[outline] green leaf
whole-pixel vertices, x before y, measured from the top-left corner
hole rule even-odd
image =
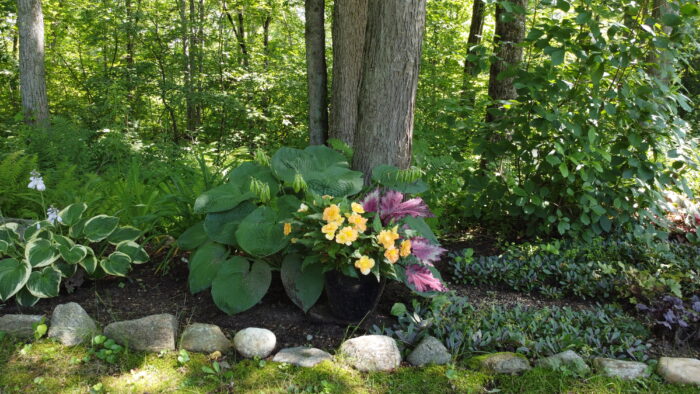
[[[251,267],[248,261],[240,256],[236,256],[224,262],[212,284],[212,297],[215,303],[221,310],[230,315],[242,312],[256,305],[263,297],[266,293],[271,282],[271,270],[267,263],[260,261],[256,261]]]
[[[564,178],[568,177],[569,173],[568,167],[567,167],[566,163],[562,162],[559,166],[559,170],[561,174]]]
[[[61,256],[67,263],[74,264],[78,263],[86,257],[88,252],[86,247],[82,245],[76,245],[69,247],[61,245],[58,249]]]
[[[94,251],[90,247],[86,247],[88,252],[85,258],[78,263],[86,270],[86,272],[91,275],[94,274],[98,264],[97,258],[95,256]]]
[[[121,252],[116,251],[112,253],[106,258],[100,261],[100,265],[105,272],[110,275],[125,277],[128,273],[131,267],[132,262],[130,257],[126,254]]]
[[[63,278],[68,278],[72,276],[76,273],[78,268],[78,264],[70,264],[64,261],[59,260],[53,264],[53,267],[58,270]]]
[[[34,296],[28,291],[26,287],[24,287],[15,295],[15,299],[17,303],[21,306],[26,307],[31,307],[35,305],[39,300],[39,298]]]
[[[400,171],[397,167],[388,165],[379,165],[372,169],[372,180],[385,187],[390,189],[399,191],[403,193],[414,194],[419,194],[428,190],[428,185],[423,180],[419,179],[412,182],[404,182],[399,179],[399,175]]]
[[[271,201],[271,206],[276,210],[279,220],[290,220],[297,211],[301,205],[301,201],[297,197],[293,195],[288,194],[276,198]]]
[[[200,195],[195,201],[194,208],[194,213],[207,213],[227,211],[235,207],[242,202],[255,197],[255,194],[248,190],[242,190],[239,185],[229,183],[217,187],[207,191]]]
[[[63,224],[68,226],[72,226],[78,222],[81,218],[83,213],[87,210],[87,204],[80,202],[82,203],[75,203],[68,206],[59,212],[59,216],[62,220]]]
[[[269,207],[261,206],[244,218],[236,232],[236,239],[239,245],[243,250],[251,255],[258,257],[265,257],[273,254],[281,250],[287,245],[288,241],[283,232],[283,226],[278,220],[276,212]]]
[[[550,56],[551,57],[552,65],[555,66],[559,65],[563,63],[566,51],[562,48],[552,47],[551,46],[544,49],[544,52]]]
[[[69,236],[74,239],[78,239],[83,237],[83,232],[86,221],[89,219],[83,218],[69,228]]]
[[[210,287],[222,264],[228,258],[228,251],[223,245],[213,242],[209,242],[198,249],[191,257],[189,265],[189,277],[188,281],[191,294],[194,294]]]
[[[119,221],[117,217],[102,215],[97,215],[86,222],[84,226],[83,233],[88,240],[92,242],[98,242],[105,239],[117,228]]]
[[[131,241],[123,241],[116,246],[116,251],[123,253],[130,257],[132,264],[143,264],[149,260],[149,255],[142,246],[135,242]]]
[[[599,223],[602,229],[606,232],[610,232],[611,228],[611,221],[605,216],[601,216],[599,220]]]
[[[60,257],[50,240],[38,238],[32,240],[26,245],[25,252],[25,259],[30,263],[32,267],[37,268],[46,266],[52,263]]]
[[[236,185],[241,191],[251,191],[251,182],[254,178],[262,182],[270,187],[270,192],[271,196],[275,196],[279,191],[279,181],[275,177],[269,167],[263,166],[254,162],[246,162],[233,169],[228,175],[228,183]]]
[[[117,228],[114,232],[110,234],[107,240],[110,244],[116,245],[124,241],[135,241],[141,236],[143,232],[137,228],[130,226],[123,226]]]
[[[237,246],[235,233],[242,220],[248,215],[256,209],[256,205],[249,201],[245,201],[235,207],[227,211],[207,214],[203,223],[204,229],[208,238],[219,243],[232,246]]]
[[[437,238],[423,218],[417,218],[408,216],[404,218],[404,222],[412,229],[416,231],[421,236],[429,240],[435,244],[439,244]]]
[[[322,293],[324,286],[324,278],[322,265],[318,263],[308,264],[304,264],[301,256],[294,254],[290,254],[285,257],[282,263],[280,274],[286,293],[294,303],[306,313],[316,302]],[[311,256],[306,259],[314,259]]]
[[[683,22],[680,16],[675,14],[669,13],[662,15],[661,19],[664,25],[674,27],[679,25]]]
[[[30,276],[30,277],[26,284],[28,291],[34,296],[40,298],[49,298],[58,296],[61,279],[61,273],[52,266],[48,266],[41,270],[33,271]]]
[[[177,241],[178,247],[184,250],[192,250],[196,249],[205,243],[208,239],[207,235],[204,229],[204,222],[202,221],[195,224],[191,227],[181,234]]]
[[[391,309],[390,314],[396,317],[400,317],[404,315],[407,311],[407,307],[402,303],[394,303],[394,304]]]
[[[8,258],[0,260],[0,301],[6,301],[22,289],[30,277],[32,268],[30,264],[26,261],[21,261],[11,258]]]
[[[680,8],[680,12],[683,17],[691,17],[700,16],[700,8],[697,4],[691,3],[685,3],[687,4],[683,4]]]

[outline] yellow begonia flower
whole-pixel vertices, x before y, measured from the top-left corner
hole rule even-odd
[[[341,222],[344,220],[341,215],[339,206],[335,204],[333,204],[328,207],[324,209],[323,216],[323,220],[324,220],[329,223],[332,222]]]
[[[325,235],[326,239],[331,240],[333,240],[335,236],[335,232],[336,232],[339,226],[339,224],[335,222],[331,222],[323,226],[321,230]]]
[[[303,212],[301,213],[308,211],[309,207],[306,204],[302,203],[297,211],[298,212]]]
[[[374,259],[368,257],[368,256],[362,255],[355,263],[355,267],[359,269],[363,275],[368,275],[371,271],[371,269],[375,266],[375,262]]]
[[[365,211],[362,205],[358,203],[354,202],[352,203],[351,204],[351,208],[354,213],[361,214],[365,213]]]
[[[348,223],[353,224],[356,230],[360,232],[364,232],[367,228],[366,224],[368,220],[367,218],[364,218],[360,215],[356,213],[352,213],[354,214],[348,216]]]
[[[407,239],[403,241],[402,241],[400,245],[400,256],[402,257],[406,257],[410,255],[411,253],[411,241]]]
[[[335,239],[337,243],[344,244],[350,246],[358,237],[358,231],[353,228],[349,226],[346,226],[339,231]]]
[[[292,227],[291,223],[284,223],[284,226],[283,231],[285,236],[289,235],[292,231]]]
[[[377,237],[378,242],[382,244],[385,249],[390,249],[394,247],[394,243],[399,237],[397,230],[397,226],[390,230],[382,230]]]
[[[395,248],[390,248],[386,250],[384,254],[385,258],[392,264],[397,262],[399,258],[399,250]]]

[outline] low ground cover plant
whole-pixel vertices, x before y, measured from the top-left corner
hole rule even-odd
[[[423,218],[431,215],[421,198],[406,198],[402,192],[417,193],[425,190],[425,184],[418,179],[420,173],[414,170],[402,171],[385,165],[374,170],[373,179],[377,186],[383,187],[367,194],[362,173],[349,169],[348,156],[324,146],[312,146],[305,149],[281,148],[270,158],[259,152],[254,162],[245,162],[230,172],[225,183],[200,195],[194,205],[194,212],[205,215],[204,220],[185,232],[177,241],[182,249],[195,250],[189,263],[190,272],[189,281],[190,290],[194,293],[210,288],[215,303],[226,313],[235,314],[251,308],[264,296],[271,282],[271,271],[279,270],[286,290],[292,300],[305,311],[315,304],[323,289],[325,272],[335,269],[350,277],[374,275],[378,280],[383,277],[402,281],[419,294],[425,294],[445,289],[433,264],[444,251]]]
[[[392,327],[374,327],[372,331],[392,336],[406,347],[417,344],[424,336],[431,335],[442,341],[459,360],[475,354],[502,351],[513,351],[535,358],[548,356],[567,350],[573,350],[584,356],[598,356],[624,359],[645,360],[650,346],[648,342],[650,334],[644,325],[625,313],[618,307],[611,305],[599,306],[594,309],[576,309],[569,307],[548,307],[540,308],[517,305],[513,307],[494,305],[479,309],[470,304],[467,298],[451,292],[424,302],[413,301],[412,310],[398,304],[394,309],[399,322]]]
[[[556,298],[571,296],[587,299],[619,300],[634,303],[655,299],[666,294],[671,294],[681,298],[688,298],[700,290],[700,247],[685,243],[641,239],[630,235],[618,235],[610,238],[596,238],[590,242],[582,242],[578,240],[559,240],[547,243],[529,243],[509,245],[501,255],[473,257],[473,252],[468,250],[455,254],[450,262],[456,282],[468,284],[504,285],[515,290],[527,292],[537,292],[549,297]]]

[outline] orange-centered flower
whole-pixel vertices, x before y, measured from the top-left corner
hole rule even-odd
[[[378,242],[382,244],[385,249],[390,249],[394,247],[394,243],[399,237],[398,230],[397,232],[398,226],[396,226],[390,230],[382,230],[377,237]]]
[[[387,249],[386,250],[384,254],[385,258],[392,264],[397,262],[399,258],[399,250],[394,247]]]
[[[406,257],[410,255],[411,253],[411,241],[407,239],[403,241],[402,241],[400,245],[400,256],[402,257]]]
[[[289,235],[292,231],[292,227],[291,223],[286,222],[284,225],[283,231],[285,236]]]
[[[335,222],[330,222],[322,227],[321,231],[325,234],[326,239],[331,240],[333,240],[335,236],[335,232],[337,231],[339,225]]]
[[[332,222],[336,222],[344,220],[341,215],[339,206],[335,204],[333,204],[328,207],[324,209],[323,216],[323,220],[324,220],[329,223]]]
[[[368,257],[368,256],[362,255],[355,263],[355,267],[359,269],[363,275],[367,275],[372,271],[370,270],[374,267],[375,263],[374,259]]]
[[[341,229],[338,233],[336,237],[336,242],[341,244],[350,245],[358,238],[358,232],[353,227],[347,226]]]

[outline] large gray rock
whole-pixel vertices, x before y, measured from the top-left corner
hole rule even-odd
[[[333,358],[330,354],[322,350],[316,348],[300,347],[296,347],[292,348],[286,348],[279,351],[274,357],[272,361],[291,364],[303,367],[312,367],[321,362]]]
[[[135,350],[156,352],[166,350],[175,350],[175,341],[178,324],[177,320],[172,314],[157,314],[138,319],[111,323],[104,330],[104,335],[123,345]]]
[[[700,360],[689,358],[678,358],[660,357],[656,372],[663,377],[664,377],[667,382],[679,384],[692,384],[700,386]]]
[[[93,336],[99,333],[98,329],[94,321],[80,305],[73,302],[57,305],[54,309],[51,318],[51,323],[48,333],[48,337],[57,339],[58,341],[67,346],[73,346],[85,342],[89,342]]]
[[[194,352],[211,353],[218,351],[223,353],[231,348],[231,343],[218,326],[210,324],[195,323],[188,326],[183,332],[181,337],[180,346],[183,349]]]
[[[249,327],[245,329],[238,331],[234,337],[234,347],[240,354],[247,358],[255,358],[253,357],[263,358],[268,357],[272,352],[276,345],[276,336],[272,331],[262,328]]]
[[[631,380],[649,377],[651,372],[646,364],[639,362],[618,360],[606,358],[595,358],[593,361],[594,368],[606,376],[615,377],[626,380]]]
[[[552,356],[541,359],[536,362],[536,365],[544,368],[556,370],[565,369],[569,370],[581,375],[586,374],[590,372],[590,368],[586,363],[582,357],[572,350],[567,350],[567,351],[556,354]]]
[[[436,338],[431,336],[427,336],[418,344],[408,357],[407,359],[409,363],[415,366],[423,366],[429,364],[443,365],[449,363],[451,360],[451,355],[444,345]]]
[[[394,339],[390,337],[381,335],[366,335],[347,340],[341,345],[340,352],[353,367],[361,371],[389,371],[397,368],[401,362],[401,354]]]
[[[468,365],[472,368],[486,371],[494,373],[516,375],[527,371],[531,369],[530,363],[525,356],[519,354],[508,352],[498,352],[500,353],[495,353],[478,356],[472,358],[468,361]]]
[[[7,333],[8,335],[20,338],[32,338],[34,333],[33,325],[41,322],[43,315],[31,315],[9,314],[0,317],[0,331]]]

